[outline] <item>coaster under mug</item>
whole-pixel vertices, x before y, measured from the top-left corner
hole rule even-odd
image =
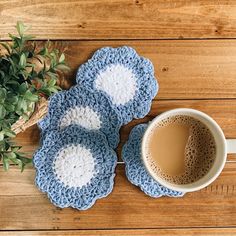
[[[150,174],[147,171],[142,161],[141,154],[141,146],[142,138],[146,129],[148,126],[148,124],[140,124],[135,126],[130,133],[128,140],[123,147],[122,152],[122,158],[125,164],[125,169],[128,180],[133,184],[139,187],[146,194],[152,197],[157,198],[162,196],[177,197],[181,197],[185,194],[182,192],[175,191],[165,187],[152,178]]]

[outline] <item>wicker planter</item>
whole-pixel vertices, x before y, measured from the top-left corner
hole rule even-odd
[[[29,120],[25,121],[22,117],[16,122],[12,125],[12,130],[17,134],[24,131],[25,130],[38,122],[47,112],[48,106],[48,102],[45,98],[41,97],[39,102],[35,105],[34,110],[30,116]]]

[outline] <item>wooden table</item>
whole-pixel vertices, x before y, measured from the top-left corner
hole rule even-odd
[[[68,77],[74,82],[75,72],[79,65],[87,60],[96,49],[105,46],[113,46],[128,45],[134,47],[138,53],[153,61],[160,86],[160,90],[153,103],[151,112],[143,120],[136,120],[121,129],[121,144],[117,150],[120,154],[121,146],[126,140],[131,129],[135,124],[148,121],[160,113],[173,108],[186,107],[198,109],[212,116],[221,126],[227,138],[236,138],[236,1],[230,0],[174,0],[170,1],[162,0],[87,0],[82,1],[68,0],[8,0],[0,0],[0,40],[8,40],[7,33],[14,32],[14,26],[17,20],[21,20],[32,26],[31,32],[40,40],[52,39],[55,46],[65,51],[68,62],[72,68],[72,72]],[[123,164],[119,164],[116,170],[115,186],[111,195],[104,199],[100,200],[90,209],[86,211],[79,211],[72,209],[60,209],[53,206],[44,194],[37,190],[34,184],[34,178],[35,172],[33,168],[28,168],[22,173],[13,165],[8,173],[0,169],[0,235],[90,235],[94,234],[105,235],[194,235],[198,234],[207,235],[236,235],[236,155],[229,155],[225,168],[219,178],[208,187],[200,191],[187,194],[183,198],[177,199],[164,197],[159,199],[153,199],[147,196],[136,187],[130,184],[125,177]],[[39,133],[36,125],[18,136],[17,141],[24,146],[25,151],[32,153],[38,147]]]

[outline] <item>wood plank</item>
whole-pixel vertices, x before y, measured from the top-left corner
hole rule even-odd
[[[25,230],[74,229],[104,229],[113,228],[120,229],[127,228],[132,229],[143,227],[141,228],[192,227],[236,227],[236,163],[227,163],[220,177],[210,186],[200,191],[186,194],[183,198],[170,198],[166,197],[155,199],[148,197],[136,187],[130,184],[125,177],[124,169],[124,165],[118,165],[116,172],[115,186],[111,195],[104,199],[98,200],[92,208],[86,211],[78,211],[74,209],[60,209],[53,206],[49,201],[46,196],[38,191],[34,185],[34,169],[26,169],[25,173],[20,173],[18,169],[13,168],[7,173],[0,169],[0,178],[4,181],[0,181],[0,230]]]
[[[187,108],[192,108],[200,110],[208,114],[215,119],[222,128],[227,138],[236,138],[236,100],[172,100],[168,101],[162,100],[155,100],[153,103],[152,108],[148,115],[144,119],[134,120],[125,126],[121,130],[121,142],[118,148],[118,153],[120,158],[121,148],[126,141],[131,130],[136,124],[147,122],[153,119],[154,117],[163,112],[171,109],[184,107]],[[17,143],[24,146],[23,150],[30,155],[33,153],[38,146],[39,138],[39,131],[36,125],[35,125],[17,136]],[[229,155],[227,160],[236,160],[236,155]]]
[[[75,75],[78,67],[92,56],[95,51],[102,47],[108,46],[119,47],[117,46],[127,45],[136,49],[139,54],[150,59],[153,63],[155,68],[155,74],[158,79],[160,89],[156,98],[159,99],[202,99],[225,98],[236,98],[236,40],[167,40],[133,41],[118,41],[58,41],[54,42],[53,46],[66,53],[68,63],[72,69],[71,73],[62,81],[63,87],[68,87],[75,83]]]
[[[190,1],[178,0],[169,1],[161,0],[157,1],[153,0],[104,0],[92,1],[82,0],[78,1],[70,0],[51,0],[50,2],[45,0],[33,0],[29,1],[19,0],[13,0],[9,1],[3,0],[0,3],[1,14],[0,17],[0,38],[7,39],[7,32],[13,32],[13,28],[17,20],[21,20],[28,24],[32,25],[31,33],[36,35],[41,39],[129,39],[184,38],[228,38],[236,37],[236,22],[235,18],[236,10],[236,2],[232,0],[223,0],[219,1],[211,0],[188,0]]]
[[[188,229],[130,229],[114,230],[116,229],[108,230],[72,230],[66,231],[62,230],[42,231],[12,231],[0,232],[0,236],[53,236],[57,235],[63,236],[92,235],[110,236],[121,235],[121,236],[125,235],[129,236],[132,235],[145,236],[156,235],[171,236],[175,235],[180,236],[218,236],[216,235],[223,236],[232,236],[236,234],[236,229],[234,228],[192,228]]]
[[[175,40],[159,41],[156,40],[152,41],[91,41],[55,42],[54,46],[66,51],[68,62],[72,69],[72,73],[68,76],[70,83],[73,83],[78,66],[88,60],[96,50],[102,47],[109,46],[115,47],[125,45],[131,46],[135,48],[139,54],[150,59],[153,63],[155,68],[155,74],[159,82],[160,88],[157,99],[178,99],[229,98],[236,98],[236,40]]]

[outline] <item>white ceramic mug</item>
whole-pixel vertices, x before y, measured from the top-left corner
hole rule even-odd
[[[158,116],[150,122],[148,127],[145,132],[142,141],[142,159],[145,166],[147,170],[154,179],[161,184],[166,187],[173,190],[184,192],[190,192],[199,190],[205,187],[210,184],[218,177],[222,170],[225,164],[227,157],[227,153],[236,153],[236,139],[228,139],[226,140],[223,132],[219,125],[211,117],[204,113],[200,111],[193,109],[183,108],[178,109],[174,109],[163,113]],[[147,146],[147,142],[150,132],[155,125],[164,119],[168,117],[176,116],[177,115],[186,115],[195,118],[200,121],[207,126],[213,135],[216,143],[216,157],[212,167],[207,174],[198,180],[192,183],[179,185],[177,184],[171,183],[162,178],[155,173],[151,168],[146,158],[147,156],[147,152],[146,148]]]

